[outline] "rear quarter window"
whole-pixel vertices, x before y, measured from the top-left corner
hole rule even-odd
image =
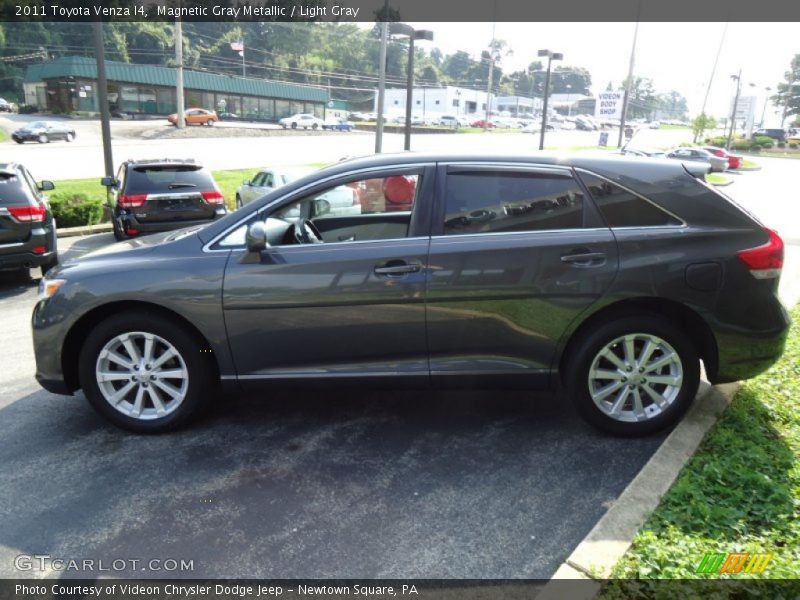
[[[611,228],[676,226],[683,224],[680,220],[651,202],[607,180],[595,175],[580,171],[579,175],[606,222]]]
[[[125,190],[126,194],[151,193],[174,193],[178,191],[212,191],[217,189],[212,176],[206,169],[194,166],[153,166],[139,167],[135,166],[128,169]]]

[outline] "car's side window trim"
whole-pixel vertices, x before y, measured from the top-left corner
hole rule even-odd
[[[575,170],[581,180],[581,184],[586,187],[580,176],[583,173],[601,179],[626,191],[651,205],[660,211],[668,215],[679,222],[678,224],[629,226],[618,227],[607,225],[613,230],[656,229],[670,228],[671,229],[688,227],[686,221],[660,205],[626,186],[587,169],[577,168]],[[598,209],[595,199],[587,189],[588,196]]]
[[[334,175],[308,184],[300,188],[285,194],[246,216],[215,236],[201,248],[203,252],[227,252],[240,249],[243,245],[214,247],[240,227],[249,225],[253,221],[264,217],[265,212],[270,212],[322,190],[362,179],[378,178],[401,174],[406,174],[410,171],[416,172],[422,179],[422,185],[418,187],[415,205],[409,226],[409,235],[402,238],[390,238],[394,240],[415,239],[420,236],[425,238],[430,236],[431,210],[436,164],[427,161],[419,163],[406,163],[395,165],[359,169],[347,173]],[[356,243],[354,242],[327,242],[330,243]],[[363,240],[362,242],[379,240]]]

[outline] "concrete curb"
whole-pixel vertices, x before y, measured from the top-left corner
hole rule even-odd
[[[57,228],[57,237],[60,238],[90,235],[100,233],[110,232],[113,230],[111,223],[103,223],[94,225],[66,228]]]
[[[669,489],[686,463],[691,458],[707,432],[726,409],[741,383],[732,383],[713,387],[704,383],[694,403],[682,421],[669,435],[660,447],[626,488],[608,511],[578,545],[537,596],[537,600],[547,600],[566,599],[564,586],[554,580],[573,579],[601,579],[608,578],[613,567],[628,549],[642,525],[659,504],[661,498]],[[570,600],[592,599],[596,596],[603,584],[596,580],[593,585],[582,585],[570,591],[581,590],[579,595],[570,594]]]

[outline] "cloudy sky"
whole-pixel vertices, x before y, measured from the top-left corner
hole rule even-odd
[[[524,68],[536,57],[538,49],[547,48],[564,54],[563,66],[585,66],[592,74],[594,92],[603,91],[609,80],[618,83],[626,77],[635,23],[496,23],[496,38],[507,40],[514,53],[502,62],[506,72]],[[691,113],[699,113],[725,23],[640,23],[634,74],[653,79],[658,92],[675,90],[687,96]],[[800,53],[800,23],[729,23],[706,111],[721,117],[728,112],[734,88],[730,75],[742,70],[743,95],[757,95],[758,113],[763,105],[765,85],[773,88],[782,79],[795,53]],[[433,30],[435,37],[433,43],[447,53],[463,50],[477,57],[492,38],[492,23],[413,23],[413,27]],[[779,120],[772,107],[767,108],[767,123]],[[421,42],[429,48],[432,42]]]

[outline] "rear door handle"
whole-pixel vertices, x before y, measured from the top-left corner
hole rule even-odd
[[[582,252],[578,253],[561,255],[561,261],[565,263],[572,264],[579,266],[586,266],[599,265],[605,263],[606,258],[606,254],[602,252]]]
[[[421,264],[415,263],[407,263],[400,261],[390,261],[386,266],[375,266],[374,271],[375,275],[396,276],[400,276],[411,273],[421,271]]]

